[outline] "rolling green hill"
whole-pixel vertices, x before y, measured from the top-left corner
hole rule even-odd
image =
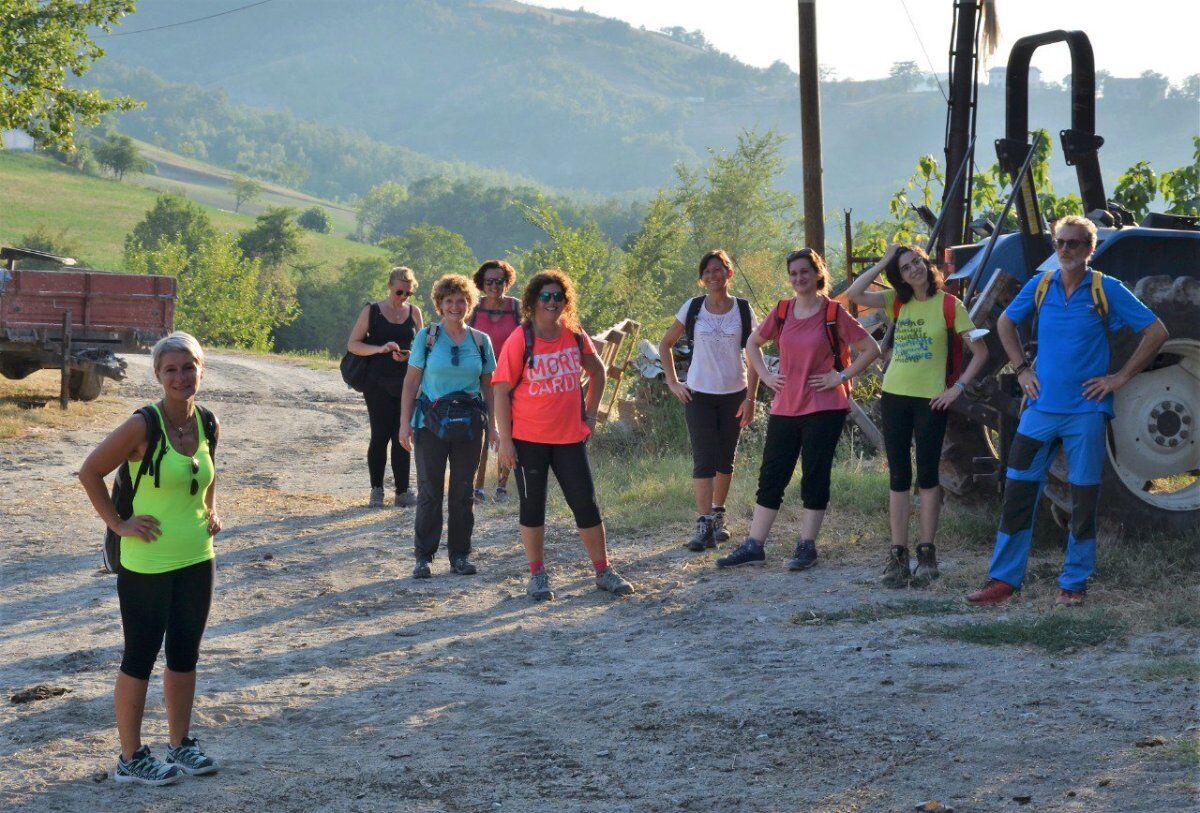
[[[19,245],[20,238],[42,225],[55,234],[65,229],[67,239],[76,246],[79,258],[97,269],[121,270],[125,235],[142,219],[159,192],[153,187],[184,192],[203,205],[217,228],[231,232],[244,230],[254,222],[254,207],[244,207],[245,213],[234,214],[232,195],[219,186],[226,173],[158,150],[146,149],[146,154],[164,170],[177,173],[177,177],[132,175],[122,182],[83,174],[44,155],[0,150],[0,186],[4,191],[4,201],[0,211],[0,242]],[[329,267],[340,267],[349,257],[384,256],[383,250],[335,235],[322,235],[306,232],[304,238],[308,257]],[[317,200],[281,187],[272,187],[260,205],[312,205]],[[334,216],[340,215],[344,226],[346,213],[327,205]],[[186,169],[189,173],[185,180],[181,173]]]

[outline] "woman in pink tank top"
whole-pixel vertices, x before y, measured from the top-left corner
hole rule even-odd
[[[502,260],[489,260],[484,262],[474,274],[474,283],[481,293],[481,299],[468,320],[470,326],[487,334],[498,353],[508,336],[520,326],[520,304],[518,300],[505,294],[517,277],[513,266]],[[474,483],[474,494],[476,502],[486,502],[484,487],[488,460],[488,445],[484,443]],[[494,494],[494,501],[498,503],[506,502],[509,470],[497,463],[497,484]]]

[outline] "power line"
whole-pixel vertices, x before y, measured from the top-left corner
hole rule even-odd
[[[905,0],[900,0],[900,3],[908,19],[922,51],[930,68],[930,72],[938,86],[939,91],[943,97],[948,103],[948,97],[944,89],[930,57],[917,28],[906,6]]]
[[[271,2],[273,0],[261,0],[248,5],[205,16],[149,28],[121,32],[99,36],[97,39],[120,37],[150,32],[182,26],[212,19],[245,10]]]

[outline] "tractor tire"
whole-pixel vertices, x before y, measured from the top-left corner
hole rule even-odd
[[[35,359],[23,354],[11,352],[0,353],[0,375],[10,379],[23,379],[43,368],[41,364]]]
[[[1200,521],[1200,327],[1195,315],[1200,309],[1200,280],[1190,277],[1147,276],[1138,281],[1133,291],[1162,321],[1171,335],[1152,364],[1116,393],[1101,492],[1101,517],[1117,522],[1130,531],[1180,535],[1194,529]],[[1061,456],[1051,468],[1046,494],[1060,512],[1071,510],[1065,463]],[[1126,359],[1137,341],[1131,334],[1115,344],[1113,370]]]
[[[78,401],[92,401],[99,397],[103,389],[104,377],[97,374],[75,370],[70,373],[68,384],[68,392],[71,399]]]

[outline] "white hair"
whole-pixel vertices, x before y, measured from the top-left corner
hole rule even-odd
[[[159,370],[161,358],[166,352],[187,352],[197,364],[204,366],[204,352],[198,340],[190,334],[180,331],[176,331],[160,339],[154,346],[152,350],[152,365],[155,372]]]

